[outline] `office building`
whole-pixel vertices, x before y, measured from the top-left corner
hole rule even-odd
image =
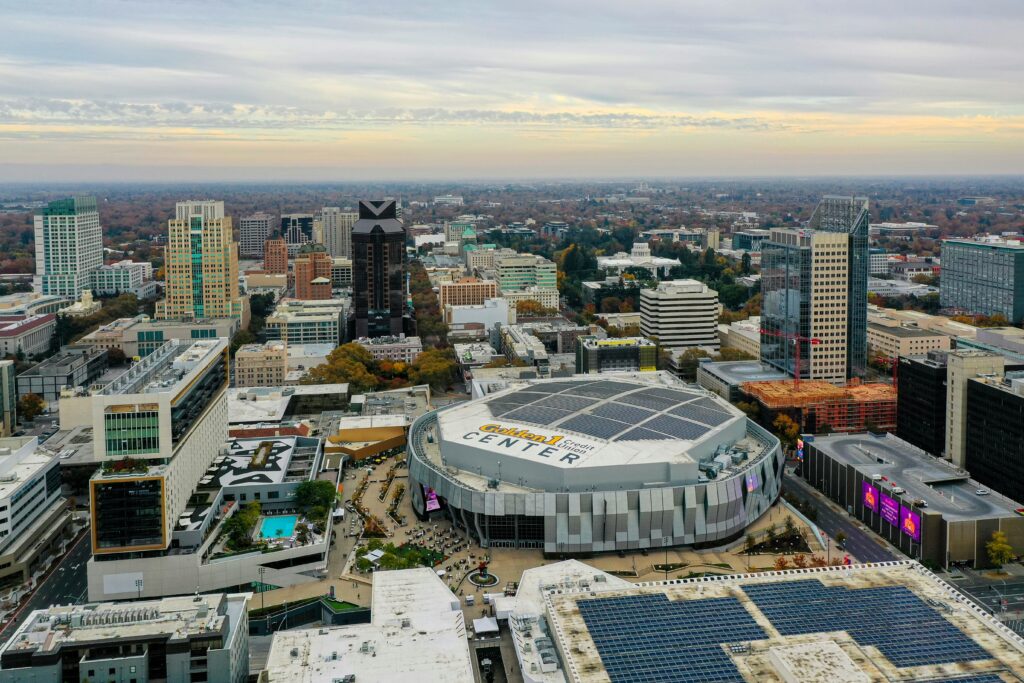
[[[637,337],[600,339],[595,336],[581,336],[576,339],[576,352],[575,373],[580,374],[599,374],[605,372],[644,372],[657,370],[657,346],[647,338]]]
[[[966,434],[968,414],[967,393],[969,380],[983,375],[1002,376],[1005,369],[1005,360],[1003,356],[982,351],[957,349],[945,355],[947,366],[947,392],[945,404],[946,412],[946,431],[944,457],[960,468],[966,467],[966,454],[969,449]]]
[[[761,320],[760,316],[752,316],[744,320],[737,321],[727,325],[722,324],[718,325],[718,332],[721,348],[731,348],[749,355],[753,359],[760,359],[760,338]]]
[[[661,347],[675,349],[700,346],[715,350],[719,348],[717,325],[719,307],[717,292],[696,280],[661,281],[655,289],[643,289],[640,294],[641,335],[656,342]]]
[[[892,222],[884,222],[869,225],[869,233],[873,236],[880,236],[907,241],[911,241],[915,235],[925,233],[931,230],[939,230],[938,226],[919,222],[906,222],[902,223]]]
[[[1016,371],[997,377],[980,377],[967,380],[967,395],[965,429],[966,448],[965,467],[978,482],[1016,501],[1024,500],[1024,372]]]
[[[269,341],[264,344],[247,344],[240,347],[236,352],[234,358],[234,387],[271,386],[284,386],[288,368],[288,348],[286,343],[282,341]]]
[[[824,381],[808,380],[800,383],[799,388],[790,381],[753,381],[742,385],[742,392],[759,406],[760,419],[766,424],[772,424],[779,414],[786,414],[801,427],[801,431],[806,433],[829,432],[889,431],[896,430],[897,395],[895,388],[889,384],[869,383],[840,386]]]
[[[152,320],[147,316],[140,315],[132,318],[120,318],[102,326],[78,340],[77,347],[86,345],[104,349],[120,349],[127,358],[145,357],[171,339],[180,341],[223,337],[230,338],[240,329],[240,321],[235,318],[220,318],[188,321]]]
[[[786,379],[786,375],[755,360],[747,361],[730,361],[714,362],[709,359],[700,359],[696,376],[698,385],[720,396],[731,403],[747,400],[742,388],[746,383],[780,381]]]
[[[762,516],[779,494],[783,462],[778,440],[724,401],[679,382],[666,373],[651,372],[603,379],[585,376],[554,380],[515,381],[495,393],[419,417],[411,428],[408,442],[409,482],[413,510],[420,519],[446,518],[484,547],[538,547],[549,553],[571,554],[722,542],[741,537],[748,526]],[[486,487],[488,497],[478,495]]]
[[[442,310],[447,306],[475,306],[482,305],[485,300],[492,299],[499,295],[498,282],[491,280],[484,280],[474,277],[464,277],[455,282],[440,284],[438,293],[439,306]]]
[[[994,531],[1002,531],[1015,548],[1024,544],[1024,518],[1018,513],[1019,503],[1000,495],[977,495],[984,485],[977,475],[928,454],[890,434],[861,434],[804,436],[804,461],[797,472],[810,484],[906,555],[945,569],[954,564],[982,568],[991,566],[985,546]],[[934,639],[935,633],[917,624],[922,638]],[[934,662],[930,653],[927,661]]]
[[[890,274],[889,267],[889,255],[884,249],[878,248],[869,248],[869,276],[887,276]]]
[[[548,349],[540,339],[520,325],[500,325],[492,336],[497,340],[496,347],[506,358],[510,363],[536,368],[538,375],[545,376],[550,375],[550,362]]]
[[[330,299],[332,294],[332,284],[331,279],[333,263],[332,259],[323,245],[311,243],[300,246],[293,263],[293,270],[295,290],[295,298],[302,300],[321,300]]]
[[[541,256],[526,254],[521,254],[514,256],[501,258],[496,260],[496,277],[499,288],[503,291],[521,291],[531,287],[552,288],[557,288],[557,276],[555,263]]]
[[[374,359],[380,361],[385,360],[408,363],[412,363],[423,351],[422,343],[419,337],[415,336],[408,337],[404,335],[385,336],[370,338],[359,338],[354,341],[367,350]]]
[[[245,683],[249,675],[249,633],[247,606],[251,593],[169,597],[161,600],[126,603],[105,602],[51,607],[33,611],[0,650],[0,683],[19,683],[30,681],[49,683],[116,681],[122,683],[153,681],[180,683],[203,681],[210,683]]]
[[[886,357],[894,359],[898,357],[923,355],[934,350],[949,350],[951,346],[951,338],[945,334],[923,330],[915,327],[893,326],[882,325],[869,322],[867,326],[867,335],[869,349]]]
[[[946,353],[933,351],[924,356],[914,357],[900,356],[897,377],[898,392],[897,405],[897,424],[896,435],[901,439],[936,457],[941,457],[945,451],[946,423],[947,375]]]
[[[259,212],[241,218],[239,224],[239,248],[241,256],[249,258],[264,259],[264,248],[265,243],[276,230],[277,218],[269,213]]]
[[[279,232],[286,242],[289,257],[294,257],[302,245],[313,241],[313,228],[314,216],[310,214],[286,214],[281,216]]]
[[[852,264],[849,239],[845,234],[815,230],[793,229],[774,229],[762,249],[762,325],[760,345],[762,361],[792,376],[841,384],[845,383],[853,363],[851,356],[859,342],[849,336],[852,301],[848,300]],[[861,329],[861,339],[866,345],[866,331]],[[797,370],[797,357],[801,364]]]
[[[298,683],[411,681],[466,682],[475,680],[476,656],[466,638],[468,627],[458,598],[431,568],[421,568],[375,573],[371,591],[371,623],[325,628],[282,630],[274,634],[260,683]]]
[[[14,360],[0,360],[0,437],[8,437],[13,433],[17,420],[17,404],[18,398],[15,372],[16,368]]]
[[[471,273],[478,273],[494,271],[496,264],[500,259],[512,257],[519,255],[514,250],[506,248],[499,248],[493,244],[478,244],[472,249],[467,248],[464,256],[465,260],[466,270]]]
[[[342,298],[335,298],[326,300],[309,300],[283,299],[278,303],[273,313],[266,318],[265,332],[268,339],[286,341],[289,345],[330,343],[336,346],[342,342],[345,331],[345,322],[350,306],[350,300]]]
[[[323,243],[330,255],[335,258],[352,259],[352,243],[351,238],[353,226],[360,215],[355,212],[345,211],[338,207],[324,207],[321,212],[321,227]]]
[[[179,202],[176,206],[176,217],[169,221],[169,237],[165,255],[166,282],[164,299],[157,303],[155,317],[159,319],[188,320],[233,317],[246,321],[247,309],[239,293],[238,246],[234,241],[231,218],[224,215],[223,201],[205,200]]]
[[[978,327],[955,321],[945,316],[932,315],[917,311],[880,307],[869,303],[868,310],[868,321],[875,324],[911,327],[946,335],[956,339],[958,343],[975,338],[979,331]]]
[[[189,342],[170,341],[100,389],[61,398],[61,429],[91,425],[93,435],[92,460],[100,467],[90,480],[92,554],[114,560],[166,554],[171,548],[172,534],[188,503],[192,489],[217,454],[218,447],[227,438],[227,405],[225,393],[228,375],[227,339],[214,339]],[[95,561],[90,563],[90,576],[93,572]]]
[[[556,287],[528,287],[521,290],[501,290],[501,296],[509,302],[510,307],[518,311],[520,302],[528,301],[537,304],[544,310],[541,314],[557,313],[560,301],[559,293]]]
[[[397,214],[397,206],[394,200],[364,200],[359,203],[359,218],[353,226],[353,304],[352,319],[353,337],[395,336],[404,333],[404,318],[407,306],[405,274],[405,229]]]
[[[972,339],[957,338],[957,349],[976,349],[1000,354],[1007,358],[1009,362],[1019,363],[1024,362],[1024,330],[1014,327],[993,327],[989,328],[978,328],[976,336]]]
[[[889,273],[897,280],[907,282],[912,282],[917,276],[937,276],[941,273],[941,269],[939,259],[931,257],[917,258],[903,260],[898,260],[889,264]]]
[[[269,273],[274,274],[282,274],[287,275],[289,258],[288,246],[283,237],[275,235],[265,241],[264,248],[264,270]]]
[[[103,264],[103,241],[96,200],[92,197],[80,196],[49,202],[34,219],[36,276],[41,294],[78,299],[82,292],[90,288],[90,272]]]
[[[15,356],[23,355],[29,357],[47,353],[50,349],[56,328],[56,314],[40,314],[21,317],[0,318],[0,357]]]
[[[34,575],[46,568],[47,562],[61,553],[64,545],[73,535],[71,516],[61,492],[60,458],[57,453],[41,448],[36,437],[0,438],[0,560],[0,588],[5,591],[28,583]]]
[[[445,244],[451,243],[458,244],[467,230],[475,233],[475,226],[471,221],[457,220],[445,222]]]
[[[156,284],[152,282],[153,276],[152,264],[147,262],[135,262],[128,260],[123,260],[116,263],[101,266],[93,270],[90,275],[90,286],[92,293],[96,296],[114,296],[127,293],[133,294],[140,299],[147,299],[156,296]]]
[[[19,398],[29,394],[35,394],[49,402],[56,401],[60,398],[62,391],[79,387],[88,387],[106,372],[108,365],[108,351],[97,347],[76,345],[65,347],[17,376],[17,393]]]
[[[331,283],[333,288],[350,288],[353,280],[352,269],[352,262],[350,258],[333,257],[331,265]]]
[[[1024,320],[1024,243],[1019,239],[998,239],[990,238],[985,240],[944,240],[942,244],[942,275],[940,283],[940,302],[943,307],[957,309],[970,313],[990,316],[1001,315],[1013,324]]]
[[[468,382],[473,378],[473,371],[502,358],[500,354],[488,343],[476,342],[472,343],[459,343],[452,346],[459,365],[460,375],[464,381]]]
[[[731,246],[733,250],[740,250],[748,252],[761,252],[764,243],[770,239],[770,230],[760,229],[748,229],[732,233]]]
[[[448,194],[434,197],[433,202],[435,205],[444,206],[464,206],[464,200],[462,196],[455,196]]]

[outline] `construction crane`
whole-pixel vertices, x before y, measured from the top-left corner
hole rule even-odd
[[[800,342],[807,342],[813,345],[818,345],[822,343],[820,339],[812,337],[803,336],[798,334],[792,333],[775,332],[763,328],[759,330],[762,335],[782,338],[794,342],[795,356],[794,390],[799,388],[801,370],[801,346]]]

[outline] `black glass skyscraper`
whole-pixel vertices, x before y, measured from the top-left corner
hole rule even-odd
[[[394,200],[364,200],[359,203],[359,218],[354,224],[352,234],[353,264],[353,323],[351,331],[355,338],[403,334],[403,318],[406,307],[405,280],[405,230],[402,221],[397,218],[397,206]]]

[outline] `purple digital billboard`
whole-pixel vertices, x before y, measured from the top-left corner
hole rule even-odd
[[[751,493],[757,489],[759,483],[758,478],[756,473],[750,472],[746,477],[746,489],[748,493]]]
[[[898,526],[899,520],[900,506],[897,500],[890,497],[884,493],[880,493],[880,517],[894,526]]]
[[[912,508],[901,506],[900,517],[900,528],[903,533],[911,537],[914,542],[920,542],[921,538],[921,520],[920,515],[914,512]]]
[[[879,489],[865,480],[862,484],[862,501],[865,507],[866,507],[877,513],[879,512]]]
[[[425,499],[426,503],[425,505],[426,513],[440,509],[440,501],[435,491],[431,487],[426,489]]]

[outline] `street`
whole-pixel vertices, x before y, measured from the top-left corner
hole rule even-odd
[[[846,535],[845,550],[860,562],[883,562],[907,558],[890,550],[881,539],[869,531],[862,530],[853,519],[844,512],[840,511],[829,501],[798,476],[787,473],[783,480],[783,492],[791,492],[802,498],[811,502],[817,512],[816,525],[833,540],[840,531]],[[832,552],[841,555],[845,553],[833,547]]]
[[[60,561],[41,582],[25,604],[20,609],[12,620],[0,632],[0,642],[7,640],[15,630],[33,610],[43,609],[56,604],[81,603],[86,601],[87,585],[86,564],[90,557],[91,546],[88,533],[84,533]]]

